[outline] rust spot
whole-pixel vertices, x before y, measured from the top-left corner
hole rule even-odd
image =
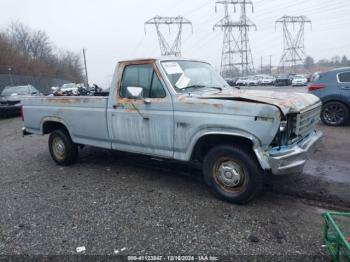
[[[211,106],[213,106],[218,109],[222,109],[223,107],[223,105],[221,104],[214,104]]]

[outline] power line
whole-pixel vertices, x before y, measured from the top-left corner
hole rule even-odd
[[[283,53],[280,61],[280,65],[282,66],[284,73],[286,65],[293,73],[298,63],[303,63],[304,59],[306,55],[304,51],[304,40],[305,24],[311,24],[311,20],[304,16],[284,16],[276,21],[276,25],[281,24],[283,28],[283,36],[284,42]],[[298,29],[296,34],[293,34],[289,27],[293,27],[293,29]]]
[[[249,41],[248,32],[251,27],[257,29],[256,25],[247,17],[247,6],[250,5],[253,12],[253,4],[251,1],[243,0],[218,0],[215,5],[223,5],[225,16],[218,22],[214,26],[214,30],[219,27],[224,33],[221,63],[221,74],[226,77],[232,77],[237,74],[246,75],[254,71],[254,67],[252,55]],[[238,6],[239,4],[241,13],[239,21],[233,21],[228,8],[233,5],[235,12],[237,4]],[[233,31],[238,28],[237,32]]]
[[[182,31],[183,25],[190,25],[193,31],[192,23],[188,20],[182,16],[172,17],[164,17],[156,16],[145,22],[145,29],[147,25],[154,25],[156,29],[160,48],[162,56],[181,56],[181,41]],[[168,26],[169,32],[171,27],[177,26],[177,31],[175,39],[171,46],[168,41],[162,32],[160,26],[162,25]]]

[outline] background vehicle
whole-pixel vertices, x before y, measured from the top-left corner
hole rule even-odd
[[[263,76],[261,80],[261,85],[274,85],[275,81],[275,78],[272,76]]]
[[[291,84],[291,80],[289,76],[290,75],[278,75],[276,78],[275,82],[274,83],[275,86],[289,86]]]
[[[296,75],[295,77],[294,75],[292,82],[292,86],[306,86],[308,83],[308,79],[303,75]]]
[[[87,145],[148,155],[154,157],[201,163],[206,183],[220,199],[235,203],[245,203],[254,197],[263,186],[264,170],[279,175],[302,172],[307,156],[317,147],[322,134],[315,129],[321,108],[321,102],[317,97],[307,94],[278,93],[267,91],[232,89],[224,80],[209,64],[199,61],[171,58],[123,61],[119,63],[112,82],[109,97],[98,97],[86,96],[27,98],[23,105],[24,125],[23,134],[49,134],[49,151],[54,161],[60,165],[71,165],[77,160],[79,145]]]
[[[260,83],[260,78],[256,76],[252,76],[248,78],[247,83],[248,86],[258,86]]]
[[[239,86],[243,86],[248,85],[248,77],[242,77],[238,78],[238,80],[236,81],[236,85]]]
[[[309,93],[313,94],[319,97],[323,103],[322,111],[321,116],[322,121],[327,125],[333,126],[337,126],[344,125],[349,120],[350,110],[350,67],[347,67],[321,73],[315,73],[312,78],[311,82],[308,87]]]
[[[0,116],[1,118],[8,117],[13,117],[18,116],[20,115],[20,111],[21,101],[25,96],[38,96],[42,95],[39,91],[32,86],[30,85],[26,85],[28,86],[19,86],[5,87],[1,94],[0,99]]]
[[[7,101],[9,105],[12,105],[20,103],[22,98],[26,96],[39,96],[43,95],[33,86],[31,85],[28,85],[24,86],[9,86],[5,87],[1,94]]]

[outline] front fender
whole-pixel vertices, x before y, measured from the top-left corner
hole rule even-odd
[[[252,141],[254,148],[256,147],[257,148],[261,147],[261,141],[255,136],[254,135],[244,131],[240,130],[224,129],[225,128],[220,129],[213,128],[209,129],[201,130],[195,134],[192,138],[190,143],[186,151],[184,156],[184,160],[189,161],[191,158],[195,146],[199,140],[205,136],[210,135],[223,135],[228,136],[245,138],[251,141]]]

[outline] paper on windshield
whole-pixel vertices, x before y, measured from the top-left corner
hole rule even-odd
[[[191,80],[192,79],[188,78],[185,74],[182,74],[180,78],[178,80],[175,85],[177,88],[182,89],[188,86],[188,85]]]
[[[182,69],[178,63],[176,62],[166,62],[161,64],[163,65],[163,66],[165,70],[168,75],[178,74],[182,74],[184,73]]]

